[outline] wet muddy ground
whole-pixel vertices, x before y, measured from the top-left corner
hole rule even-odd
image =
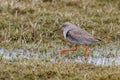
[[[10,49],[1,48],[0,51],[0,56],[3,57],[3,58],[8,60],[17,59],[23,58],[28,59],[41,60],[48,61],[52,63],[53,63],[59,60],[60,59],[61,59],[67,62],[67,61],[70,62],[70,61],[73,62],[82,62],[82,63],[86,62],[84,59],[83,55],[79,55],[79,54],[78,55],[70,56],[69,57],[64,54],[54,53],[52,51],[50,52],[51,51],[43,52],[31,50],[19,49],[8,50]],[[108,44],[102,47],[96,46],[98,47],[90,48],[90,50],[89,55],[87,60],[87,63],[92,63],[96,65],[120,65],[120,50],[119,46],[117,46],[113,44]],[[79,50],[76,52],[75,53],[76,55],[78,53],[80,53]],[[73,55],[74,53],[71,54],[68,53],[67,55]],[[58,49],[57,47],[56,49]],[[53,49],[54,51],[54,48]]]

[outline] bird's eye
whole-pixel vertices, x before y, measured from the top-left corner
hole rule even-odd
[[[64,24],[63,23],[62,27],[66,27],[68,25]]]

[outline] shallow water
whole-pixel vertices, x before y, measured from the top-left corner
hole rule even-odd
[[[31,58],[36,60],[41,59],[41,60],[45,60],[49,61],[53,63],[57,61],[57,60],[62,58],[65,61],[80,62],[84,62],[84,60],[83,56],[77,56],[73,58],[72,56],[72,58],[68,58],[64,56],[63,56],[60,54],[53,54],[53,53],[49,51],[46,53],[42,53],[39,51],[30,50],[20,49],[9,50],[4,48],[1,48],[0,51],[0,57],[1,57],[8,60],[17,59],[25,58],[26,59],[31,59]],[[90,56],[89,56],[87,61],[88,63],[92,63],[96,65],[120,65],[120,49],[119,47],[115,45],[107,44],[106,46],[102,47],[97,47],[90,49],[91,53],[90,51]]]

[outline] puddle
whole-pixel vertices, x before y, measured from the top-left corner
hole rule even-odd
[[[115,46],[116,45],[107,44],[109,45],[107,45],[103,47],[97,47],[90,49],[90,53],[91,53],[89,57],[88,58],[88,63],[92,63],[96,65],[120,65],[120,48]],[[36,60],[41,59],[41,60],[45,60],[49,61],[53,63],[56,62],[57,59],[60,59],[62,55],[58,54],[54,54],[51,52],[50,51],[46,53],[42,53],[39,51],[28,50],[20,49],[9,50],[4,48],[1,48],[0,51],[0,57],[4,57],[3,58],[8,60],[13,59],[18,59],[23,58],[28,59],[32,58]],[[63,57],[62,59],[65,61],[69,61],[80,62],[84,62],[84,60],[83,56],[79,56],[75,57],[73,59],[73,57],[68,59],[67,57]]]

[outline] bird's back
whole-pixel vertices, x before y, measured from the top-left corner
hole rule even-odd
[[[72,28],[68,31],[66,35],[66,39],[70,41],[71,42],[78,44],[91,44],[91,43],[100,41],[100,39],[99,39],[95,37],[94,37],[86,31],[85,30],[80,28],[80,27],[73,26],[73,28]]]

